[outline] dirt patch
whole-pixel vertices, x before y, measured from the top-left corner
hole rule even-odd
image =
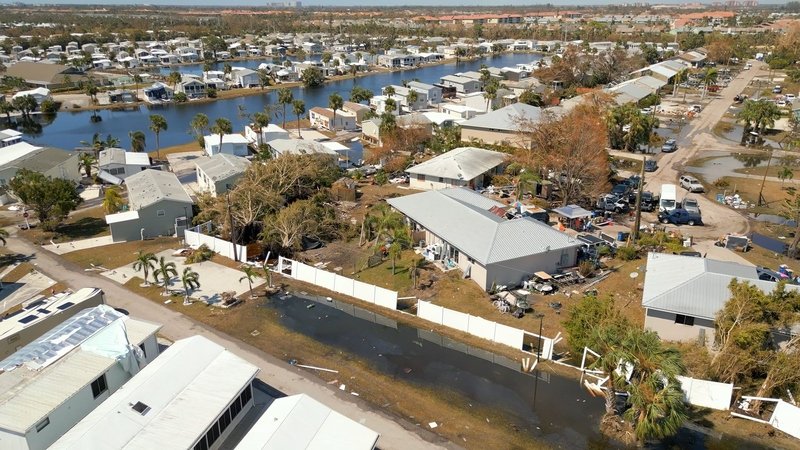
[[[19,281],[23,277],[28,274],[36,268],[30,263],[26,262],[22,262],[16,267],[3,277],[2,281],[5,283],[13,283]]]
[[[177,238],[159,238],[140,241],[125,242],[71,252],[61,256],[62,257],[85,268],[89,268],[93,265],[113,269],[133,262],[139,250],[147,252],[155,253],[172,248],[178,248],[180,244]]]
[[[163,160],[166,155],[175,153],[194,152],[198,151],[203,150],[198,144],[196,140],[192,140],[184,144],[181,144],[173,146],[162,148],[158,151],[152,151],[147,154],[152,158],[157,158],[159,154]]]
[[[110,235],[110,229],[105,220],[105,213],[102,206],[84,209],[77,211],[72,214],[53,232],[46,231],[39,227],[35,227],[29,230],[20,230],[19,235],[37,244],[46,244],[52,241],[58,243]]]

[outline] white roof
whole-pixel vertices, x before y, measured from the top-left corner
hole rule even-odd
[[[236,447],[235,450],[373,450],[379,437],[378,433],[335,411],[305,394],[300,394],[276,399],[257,421],[248,433]]]
[[[242,135],[237,133],[235,134],[227,134],[223,135],[222,142],[224,144],[230,143],[233,144],[247,144],[250,142]],[[210,142],[211,145],[219,145],[219,135],[208,135],[204,136],[204,140],[207,146]]]
[[[107,224],[112,224],[134,220],[139,220],[139,213],[135,209],[130,211],[123,212],[112,214],[106,215],[105,218]]]
[[[130,206],[131,210],[138,210],[162,200],[169,200],[187,203],[193,203],[191,199],[184,189],[176,175],[174,173],[151,169],[147,169],[126,178],[125,183],[127,187]]]
[[[322,154],[337,155],[336,152],[315,141],[303,139],[276,139],[268,142],[268,144],[278,155],[289,154]]]
[[[247,169],[250,163],[246,158],[222,153],[218,153],[213,156],[201,159],[196,162],[196,166],[207,176],[213,180],[218,181],[232,177],[244,173]]]
[[[108,148],[100,151],[98,160],[98,164],[100,167],[104,167],[110,164],[115,164],[139,166],[150,166],[150,162],[149,155],[144,152],[130,152],[120,148]]]
[[[64,314],[68,309],[70,312],[82,309],[82,303],[93,298],[102,291],[97,288],[83,288],[73,293],[63,292],[36,301],[36,297],[28,300],[22,300],[8,304],[3,301],[0,314],[10,309],[18,304],[33,300],[28,308],[24,308],[18,315],[7,318],[0,322],[0,339],[6,339],[26,328],[33,326],[47,318]]]
[[[3,148],[0,152],[0,167],[1,167],[20,158],[24,157],[41,148],[42,147],[35,146],[23,141]]]
[[[67,400],[118,362],[118,357],[131,353],[131,345],[137,346],[148,336],[156,333],[161,326],[132,319],[108,306],[101,305],[82,311],[4,360],[0,364],[0,428],[24,434],[38,422],[59,407]],[[121,329],[125,336],[123,340],[117,340]]]
[[[194,336],[176,342],[53,444],[49,449],[102,450],[127,449],[190,449],[198,440],[245,387],[250,385],[259,369],[203,336]],[[149,408],[143,415],[131,407],[140,402]]]
[[[417,165],[410,167],[405,171],[411,174],[420,174],[428,176],[460,180],[471,180],[503,163],[508,155],[502,153],[475,147],[459,147]]]
[[[730,262],[687,256],[656,253],[649,253],[642,299],[642,305],[646,308],[714,320],[717,313],[724,305],[730,297],[729,284],[734,278],[754,285],[765,292],[772,292],[778,283],[759,280],[757,271],[755,267]],[[786,284],[787,289],[796,290],[800,287]]]
[[[41,87],[30,90],[22,91],[17,92],[12,98],[14,99],[28,95],[37,96],[43,96],[45,97],[50,95],[50,90],[44,87]]]

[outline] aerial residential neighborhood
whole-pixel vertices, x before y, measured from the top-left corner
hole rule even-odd
[[[330,1],[176,5],[159,0],[149,4],[5,3],[0,23],[0,449],[307,449],[800,448],[800,103],[800,4],[752,2],[575,5],[569,3],[492,6],[469,0],[458,6],[395,1],[373,6]]]

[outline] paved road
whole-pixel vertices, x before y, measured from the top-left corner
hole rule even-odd
[[[85,287],[97,287],[103,290],[110,305],[126,310],[134,317],[153,322],[163,324],[160,334],[173,341],[195,335],[203,335],[213,340],[261,369],[259,378],[272,387],[286,394],[306,393],[349,417],[380,433],[379,445],[381,449],[455,449],[459,447],[434,434],[375,410],[364,401],[331,388],[323,383],[309,378],[298,369],[232,337],[218,332],[175,311],[154,303],[95,273],[86,272],[81,268],[22,239],[12,236],[8,241],[8,250],[27,255],[36,254],[31,262],[42,272],[74,289]]]
[[[681,166],[695,157],[702,157],[705,152],[732,148],[729,142],[722,140],[713,134],[712,130],[715,124],[720,121],[732,103],[734,96],[742,92],[756,75],[766,75],[767,73],[755,68],[760,65],[754,64],[752,69],[740,72],[720,94],[705,107],[700,115],[688,124],[683,137],[679,138],[679,148],[677,152],[663,155],[659,162],[659,169],[655,172],[646,175],[646,189],[659,194],[661,185],[667,183],[678,184],[679,171]],[[745,233],[749,230],[748,220],[737,211],[697,195],[702,212],[705,226],[701,227],[680,226],[681,230],[697,238],[716,238],[728,232]],[[647,217],[652,221],[654,216]]]

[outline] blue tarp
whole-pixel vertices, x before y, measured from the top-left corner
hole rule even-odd
[[[788,249],[788,244],[783,241],[776,239],[763,235],[756,233],[752,233],[750,237],[752,244],[780,254],[785,254]]]

